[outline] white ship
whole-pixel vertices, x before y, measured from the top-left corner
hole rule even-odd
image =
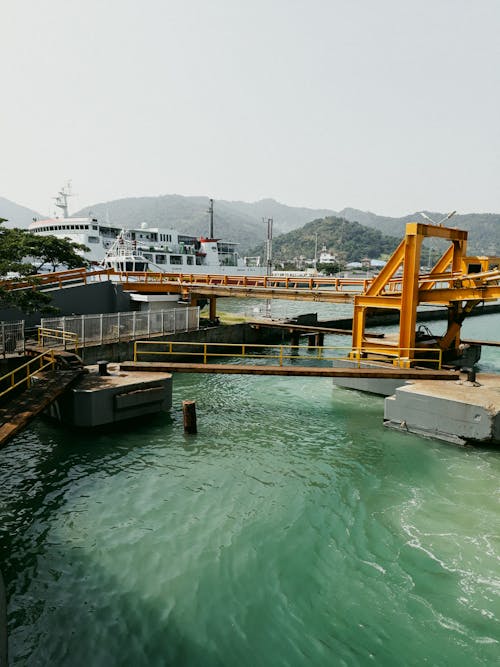
[[[245,275],[266,275],[266,267],[262,266],[259,257],[242,258],[237,251],[237,243],[224,241],[213,237],[213,200],[210,200],[210,233],[208,238],[184,235],[171,228],[149,227],[144,223],[134,229],[123,229],[108,223],[102,224],[96,217],[72,218],[68,216],[68,198],[71,194],[68,188],[62,188],[56,199],[56,206],[62,209],[63,217],[55,217],[42,220],[34,220],[28,228],[32,233],[66,238],[73,242],[87,246],[90,250],[82,255],[93,264],[98,264],[125,271],[139,271],[150,270],[168,273]]]

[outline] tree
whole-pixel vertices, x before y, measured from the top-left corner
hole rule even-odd
[[[339,263],[318,263],[317,268],[318,272],[323,273],[326,275],[334,275],[343,269],[343,265]]]
[[[84,267],[89,263],[77,251],[89,250],[85,246],[52,236],[44,236],[32,234],[26,230],[16,229],[7,229],[1,226],[5,219],[0,218],[0,277],[5,278],[0,285],[0,306],[5,307],[14,306],[25,312],[32,312],[36,310],[50,311],[50,296],[36,290],[37,283],[36,272],[45,264],[49,264],[54,272],[60,264],[68,268]],[[28,284],[33,289],[13,290],[9,289],[9,283],[5,281],[9,274],[24,278],[23,282]]]

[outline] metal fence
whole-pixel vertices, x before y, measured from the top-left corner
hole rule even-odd
[[[41,325],[42,329],[57,330],[74,333],[78,336],[79,345],[117,342],[134,339],[138,337],[148,337],[154,334],[175,333],[199,329],[199,307],[190,307],[167,310],[122,312],[117,313],[74,316],[55,318],[42,318]]]
[[[25,338],[24,321],[8,322],[1,321],[0,324],[0,354],[4,355],[8,353],[23,352],[25,345]]]

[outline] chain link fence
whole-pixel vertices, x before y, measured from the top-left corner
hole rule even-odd
[[[0,354],[4,355],[24,351],[25,343],[25,336],[24,321],[8,322],[1,321],[0,324]]]
[[[41,329],[56,330],[73,333],[78,336],[79,346],[116,342],[134,339],[138,337],[148,337],[154,334],[161,334],[191,331],[199,329],[199,307],[190,307],[167,310],[122,312],[110,314],[102,314],[46,318],[41,318]],[[50,337],[45,336],[45,340],[50,344]]]

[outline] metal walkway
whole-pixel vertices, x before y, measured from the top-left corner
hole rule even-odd
[[[326,367],[298,366],[292,365],[282,366],[258,365],[185,363],[173,362],[121,362],[120,369],[126,371],[159,372],[203,373],[214,374],[234,374],[257,375],[327,377],[375,378],[416,380],[416,379],[439,380],[445,381],[458,380],[460,376],[459,372],[410,368],[382,367],[378,368]]]
[[[26,389],[19,395],[10,400],[7,405],[0,409],[0,448],[4,446],[7,442],[11,438],[22,429],[33,419],[41,413],[69,387],[83,372],[83,368],[76,368],[71,370],[61,370],[47,371],[34,376],[35,380],[30,388]]]

